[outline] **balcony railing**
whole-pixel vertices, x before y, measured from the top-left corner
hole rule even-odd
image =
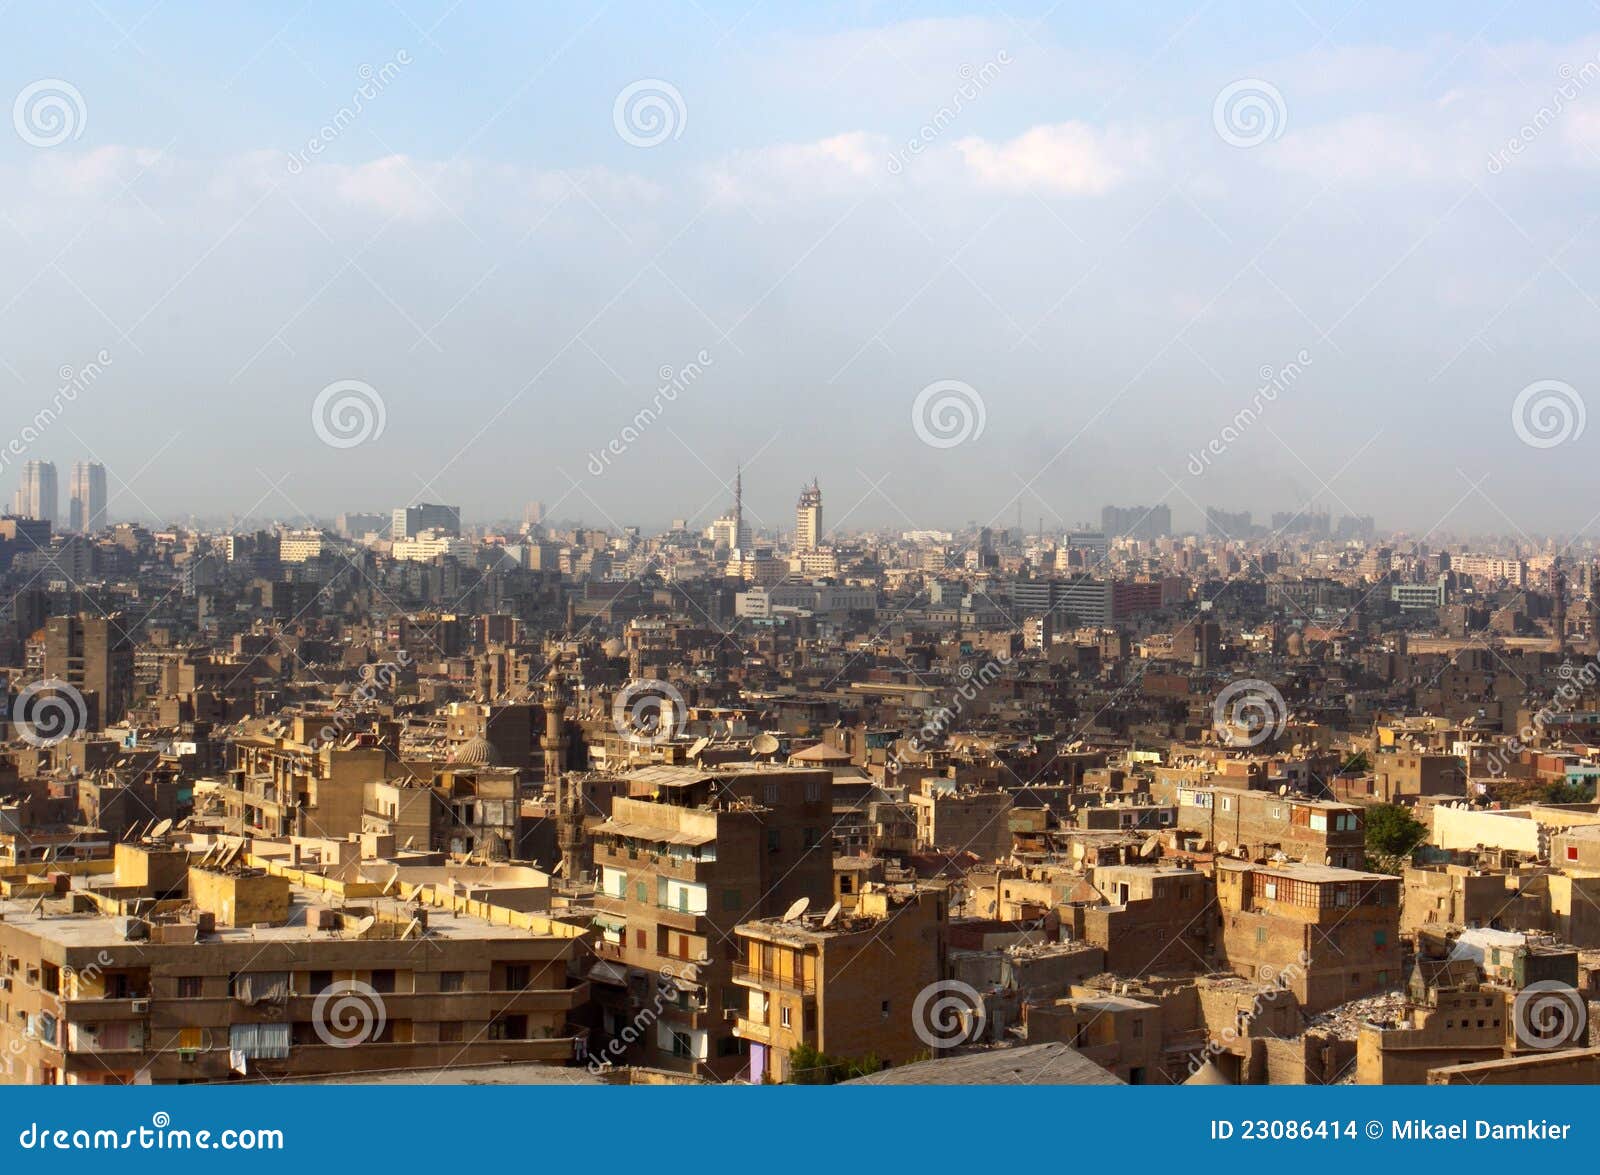
[[[752,968],[744,964],[735,964],[733,971],[733,979],[761,987],[772,987],[811,995],[817,991],[815,980],[793,975],[780,975],[778,972]]]

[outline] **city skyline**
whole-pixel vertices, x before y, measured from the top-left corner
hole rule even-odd
[[[219,512],[330,516],[377,486],[384,500],[447,499],[492,518],[507,469],[543,468],[537,489],[572,515],[656,525],[721,493],[721,471],[743,460],[760,486],[749,505],[762,518],[788,514],[787,487],[816,473],[869,525],[1047,515],[1070,527],[1109,501],[1162,501],[1191,519],[1208,507],[1294,510],[1311,498],[1403,528],[1593,533],[1583,493],[1551,499],[1541,479],[1600,490],[1585,448],[1585,345],[1600,305],[1583,280],[1597,256],[1580,191],[1599,155],[1593,101],[1600,47],[1580,13],[1429,4],[1380,18],[1358,10],[1336,20],[1248,4],[1219,22],[1157,12],[1079,19],[1045,4],[1010,15],[899,19],[875,12],[798,16],[712,3],[644,18],[487,6],[355,22],[332,16],[221,23],[201,8],[110,4],[65,28],[41,13],[13,14],[39,55],[42,90],[18,79],[14,130],[0,146],[10,222],[0,254],[17,279],[0,316],[0,344],[24,419],[49,418],[14,461],[54,448],[90,451],[127,478],[111,492],[125,516],[178,517],[217,458],[239,475],[207,495]],[[508,68],[507,49],[525,38],[552,48],[531,78]],[[316,430],[320,408],[354,405],[362,439]],[[959,438],[929,432],[918,408],[956,407]],[[134,43],[141,69],[117,72],[103,60]],[[693,27],[720,49],[695,55]]]

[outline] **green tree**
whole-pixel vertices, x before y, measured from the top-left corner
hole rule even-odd
[[[1423,842],[1428,829],[1413,817],[1408,809],[1395,804],[1380,804],[1368,807],[1365,812],[1365,844],[1369,858],[1402,858]]]
[[[789,1083],[799,1085],[830,1085],[879,1072],[883,1067],[882,1062],[872,1054],[862,1058],[841,1057],[821,1052],[809,1044],[801,1043],[793,1048],[789,1053],[790,1073]]]

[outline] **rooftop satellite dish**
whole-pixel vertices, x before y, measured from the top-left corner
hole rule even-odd
[[[697,760],[700,756],[710,744],[711,740],[705,736],[701,736],[695,740],[687,752],[687,758],[691,760]]]
[[[783,916],[782,921],[791,922],[797,919],[805,913],[809,906],[809,898],[802,897],[793,902]]]
[[[1222,840],[1217,843],[1216,849],[1218,854],[1223,855],[1228,854],[1230,847],[1229,842],[1225,840]]]
[[[751,746],[752,751],[757,754],[775,754],[779,749],[780,745],[778,739],[767,733],[762,733],[753,740]]]
[[[150,834],[151,838],[159,838],[164,836],[171,831],[173,824],[172,819],[162,819],[152,830]]]
[[[1140,855],[1145,858],[1150,858],[1155,856],[1159,853],[1160,843],[1159,835],[1153,834],[1144,842],[1141,848]]]
[[[829,927],[834,924],[842,910],[842,906],[839,901],[835,901],[830,907],[824,916],[822,923],[822,927]]]
[[[357,922],[353,929],[353,934],[357,937],[361,937],[371,930],[377,921],[376,916],[368,915]]]

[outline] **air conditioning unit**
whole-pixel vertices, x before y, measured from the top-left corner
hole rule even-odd
[[[138,1014],[148,1013],[149,1009],[149,999],[133,999],[131,1002],[131,1009],[133,1013]]]

